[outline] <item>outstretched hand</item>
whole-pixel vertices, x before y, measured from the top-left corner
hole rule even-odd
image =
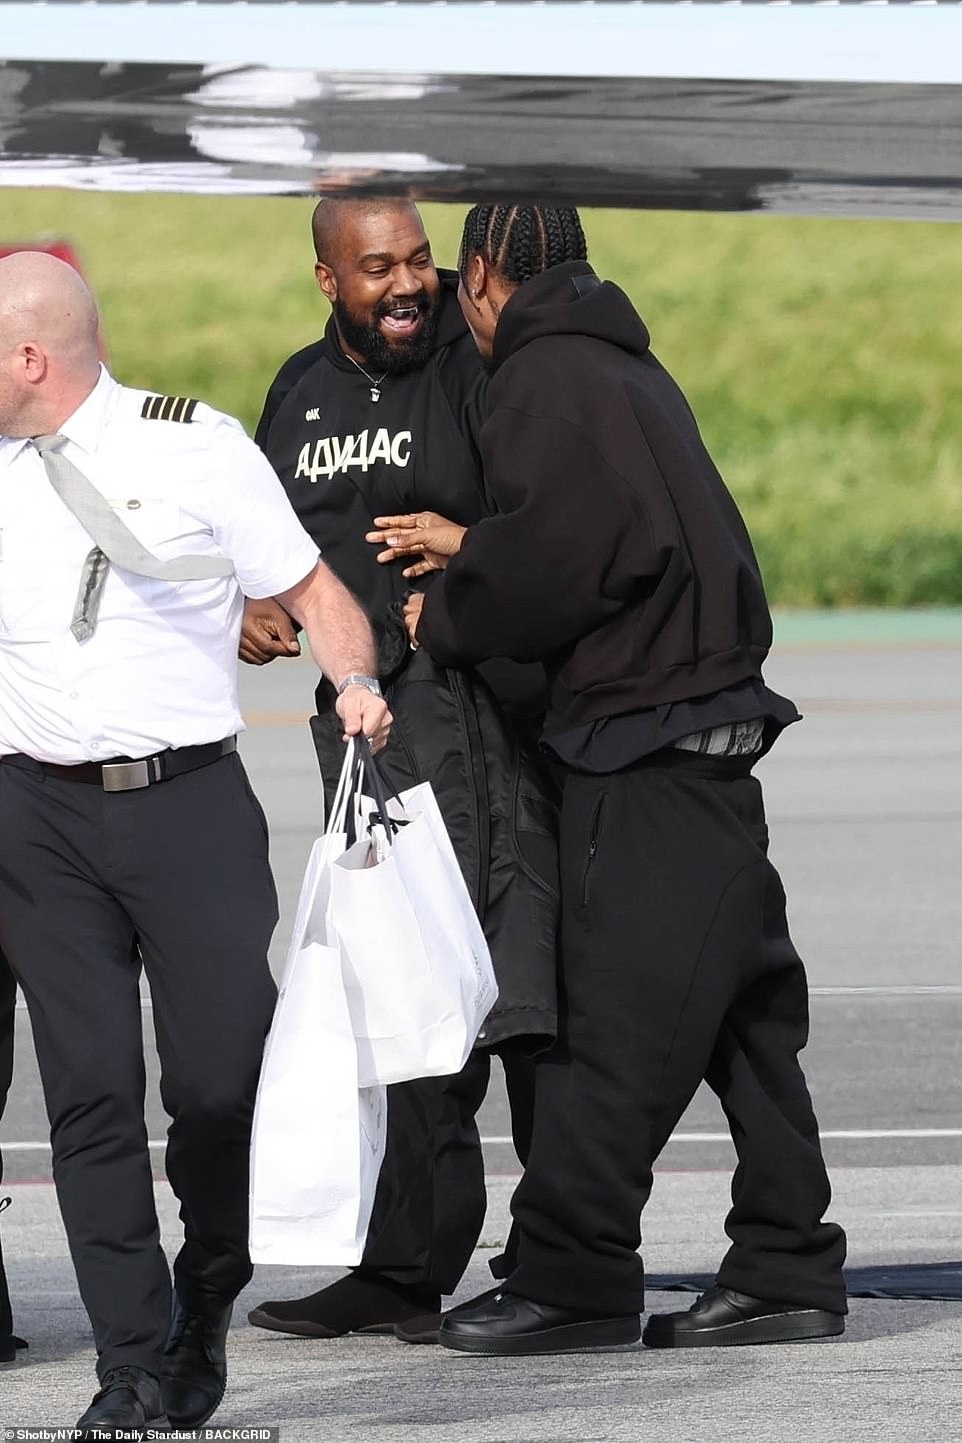
[[[379,552],[376,559],[381,564],[411,556],[421,557],[418,561],[404,569],[402,574],[407,578],[413,579],[433,571],[445,569],[451,557],[457,554],[460,549],[467,529],[431,511],[423,511],[405,515],[374,518],[375,531],[366,533],[365,539],[371,544],[382,545],[386,548]]]
[[[300,655],[301,649],[295,626],[286,610],[275,599],[246,599],[239,648],[239,658],[250,665],[263,665],[278,657],[295,657]]]

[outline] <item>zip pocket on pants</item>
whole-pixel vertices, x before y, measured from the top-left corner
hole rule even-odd
[[[587,856],[584,867],[582,883],[582,905],[587,905],[589,901],[589,889],[591,873],[598,850],[601,827],[606,797],[602,793],[595,806],[592,818]]]

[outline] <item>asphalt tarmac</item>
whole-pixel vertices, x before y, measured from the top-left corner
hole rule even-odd
[[[796,700],[805,715],[761,765],[776,864],[785,882],[794,937],[807,964],[812,991],[812,1038],[804,1057],[835,1188],[833,1215],[848,1228],[853,1266],[962,1259],[962,614],[908,616],[781,618],[766,679]],[[847,1337],[840,1342],[774,1348],[485,1362],[376,1338],[312,1344],[252,1330],[245,1309],[266,1297],[295,1296],[338,1274],[261,1268],[237,1310],[232,1340],[232,1388],[216,1421],[225,1426],[281,1425],[284,1440],[439,1443],[588,1443],[592,1440],[806,1439],[962,1439],[959,1417],[962,1303],[854,1301]],[[19,1012],[15,1084],[0,1131],[13,1208],[3,1217],[3,1239],[19,1329],[31,1340],[31,1351],[0,1373],[0,1423],[9,1428],[71,1423],[93,1387],[89,1332],[75,1287],[51,1187],[45,1122],[25,1013]],[[245,761],[269,816],[282,913],[271,961],[279,969],[306,853],[322,822],[316,768],[305,721],[313,690],[312,663],[306,658],[244,673]],[[645,1224],[645,1256],[650,1273],[712,1272],[724,1248],[723,1222],[733,1154],[717,1102],[699,1093],[662,1158]],[[460,1298],[487,1286],[485,1262],[506,1235],[508,1200],[517,1172],[499,1076],[480,1116],[490,1191],[489,1217]],[[148,1125],[160,1175],[164,1132],[152,1053]],[[162,1180],[157,1193],[168,1242],[176,1248],[176,1205]],[[653,1309],[687,1306],[684,1295],[651,1295]]]

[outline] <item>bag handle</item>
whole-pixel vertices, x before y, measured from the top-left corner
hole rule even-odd
[[[366,782],[375,803],[374,816],[384,829],[385,837],[390,845],[392,837],[399,831],[399,823],[390,816],[387,803],[387,789],[376,762],[372,745],[369,738],[363,737],[357,743],[358,754],[366,777]]]
[[[353,737],[345,749],[345,755],[325,833],[345,832],[346,828],[348,806],[356,785],[357,769],[360,763],[360,758],[355,756],[355,743]]]

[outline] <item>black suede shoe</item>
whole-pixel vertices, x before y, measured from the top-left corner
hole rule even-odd
[[[650,1348],[664,1348],[747,1345],[799,1341],[837,1336],[844,1332],[844,1315],[793,1303],[781,1303],[758,1299],[717,1285],[701,1295],[689,1310],[666,1314],[656,1314],[649,1317],[643,1335],[643,1343]]]
[[[438,1339],[443,1346],[457,1351],[488,1355],[525,1355],[622,1350],[636,1345],[641,1332],[639,1314],[605,1317],[536,1302],[500,1289],[493,1294],[456,1307],[444,1315]]]
[[[412,1344],[437,1344],[439,1340],[440,1325],[447,1314],[436,1311],[414,1316],[403,1323],[395,1324],[394,1335],[399,1341]],[[468,1303],[459,1306],[472,1306],[492,1299],[503,1285],[499,1284],[472,1299]]]
[[[440,1328],[444,1314],[440,1310],[415,1315],[402,1323],[396,1323],[393,1327],[394,1337],[403,1343],[432,1345],[438,1343]]]
[[[248,1314],[248,1320],[253,1326],[298,1336],[317,1338],[332,1338],[354,1333],[393,1334],[396,1326],[416,1317],[440,1314],[440,1294],[425,1293],[384,1280],[351,1274],[329,1286],[301,1299],[263,1302]]]
[[[188,1312],[175,1296],[172,1320],[161,1371],[161,1391],[166,1414],[175,1428],[196,1428],[206,1423],[216,1410],[224,1396],[227,1381],[226,1342],[233,1305],[203,1313]]]
[[[159,1380],[144,1369],[133,1366],[121,1366],[108,1371],[101,1381],[101,1388],[94,1396],[90,1406],[76,1423],[80,1439],[98,1439],[114,1437],[118,1433],[123,1437],[141,1436],[146,1429],[166,1429],[169,1425],[163,1409]]]

